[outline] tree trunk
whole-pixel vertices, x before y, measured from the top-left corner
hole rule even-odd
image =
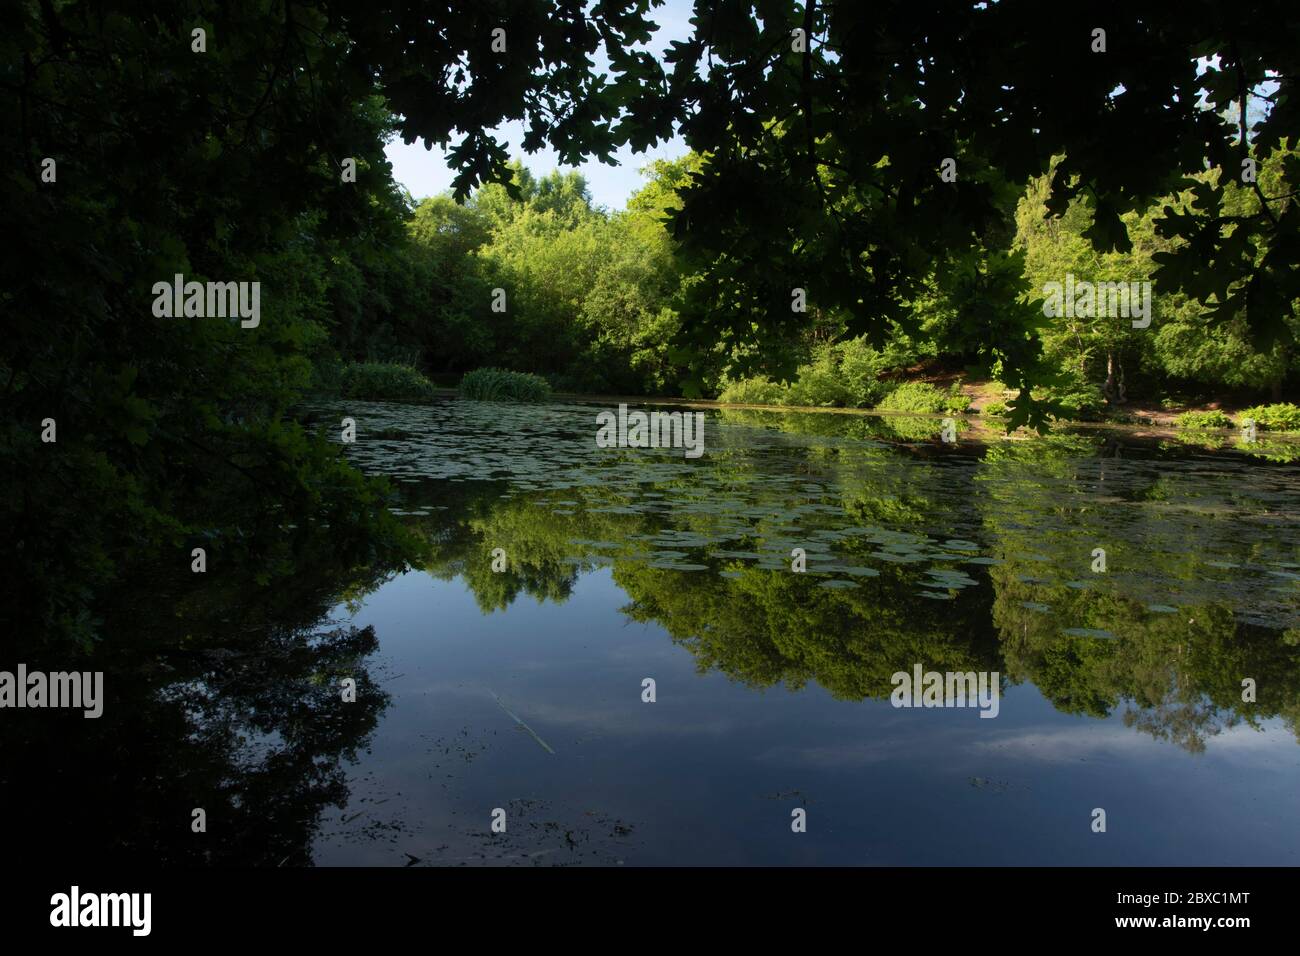
[[[1114,405],[1126,403],[1126,392],[1123,369],[1116,352],[1112,350],[1107,350],[1107,376],[1103,389],[1103,393],[1108,403]]]

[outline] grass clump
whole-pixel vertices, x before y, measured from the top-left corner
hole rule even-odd
[[[461,379],[459,393],[462,398],[484,401],[540,402],[548,400],[552,391],[546,380],[537,375],[493,368],[480,368],[467,373]]]
[[[414,367],[402,364],[374,362],[358,363],[353,362],[344,366],[338,378],[338,389],[342,397],[373,401],[416,402],[430,402],[435,396],[435,386]]]

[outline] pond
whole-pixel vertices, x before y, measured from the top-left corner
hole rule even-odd
[[[311,410],[318,428],[356,420],[347,456],[366,473],[387,475],[400,498],[395,510],[421,542],[417,562],[312,576],[271,609],[228,595],[220,611],[158,604],[169,628],[194,640],[122,661],[106,716],[52,754],[47,730],[28,736],[26,771],[50,774],[100,794],[80,839],[84,853],[147,852],[161,860],[293,865],[1025,864],[1300,864],[1300,470],[1286,446],[1240,447],[1227,438],[1192,444],[1118,429],[1066,429],[1043,438],[941,441],[938,419],[708,409],[700,457],[676,449],[596,447],[597,415],[609,405],[518,406],[448,400],[431,406],[324,402]],[[897,675],[980,675],[994,701],[939,697],[899,707]],[[23,798],[67,807],[51,786]],[[194,807],[205,807],[207,832],[192,832]],[[356,702],[339,699],[342,680],[355,680]]]

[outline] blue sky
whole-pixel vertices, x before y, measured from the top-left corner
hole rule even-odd
[[[641,153],[633,153],[629,147],[617,152],[618,166],[609,166],[594,160],[577,167],[588,180],[595,203],[611,209],[623,208],[627,200],[646,180],[638,171],[657,158],[677,158],[687,151],[682,139],[676,138]],[[385,152],[392,165],[394,178],[408,189],[417,200],[449,189],[453,176],[446,164],[446,152],[436,145],[428,151],[421,141],[408,145],[397,140],[388,145]],[[692,14],[692,0],[669,0],[664,6],[652,11],[649,17],[661,27],[653,36],[652,47],[660,52],[672,41],[687,39],[691,32],[689,21]],[[543,175],[559,167],[555,151],[546,149],[527,155],[522,150],[523,127],[518,122],[510,122],[498,128],[498,138],[505,143],[513,156],[521,158],[534,173]]]

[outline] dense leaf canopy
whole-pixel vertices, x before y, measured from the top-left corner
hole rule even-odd
[[[698,0],[690,37],[658,60],[651,51],[659,2],[600,0],[255,0],[234,4],[4,0],[0,53],[0,218],[13,242],[0,264],[0,478],[5,627],[93,640],[98,593],[148,562],[182,570],[200,543],[229,562],[266,554],[327,526],[335,546],[359,559],[398,533],[385,522],[383,487],[363,479],[291,412],[343,360],[404,357],[435,373],[491,364],[553,375],[556,384],[592,390],[703,391],[746,369],[782,376],[809,362],[825,380],[854,371],[866,396],[895,345],[985,365],[1021,394],[1012,421],[1040,418],[1029,389],[1060,371],[1062,341],[1079,340],[1081,376],[1097,376],[1088,354],[1132,346],[1103,328],[1046,333],[1024,270],[1035,261],[1024,199],[1033,189],[1044,214],[1071,216],[1096,255],[1145,254],[1176,318],[1151,360],[1187,379],[1227,382],[1215,343],[1226,342],[1250,363],[1246,384],[1279,386],[1290,373],[1300,275],[1300,210],[1296,205],[1300,17],[1293,2],[955,3]],[[650,185],[619,215],[595,209],[579,177],[532,178],[509,158],[500,125],[521,123],[526,150],[549,145],[566,164],[684,136],[691,155],[658,168]],[[187,281],[261,283],[260,324],[155,315],[152,287],[179,274]],[[383,145],[394,136],[449,147],[456,193],[419,207],[394,183]],[[792,289],[805,290],[808,311],[791,311]],[[499,288],[518,309],[490,310]],[[1245,161],[1258,162],[1260,179],[1242,179]]]

